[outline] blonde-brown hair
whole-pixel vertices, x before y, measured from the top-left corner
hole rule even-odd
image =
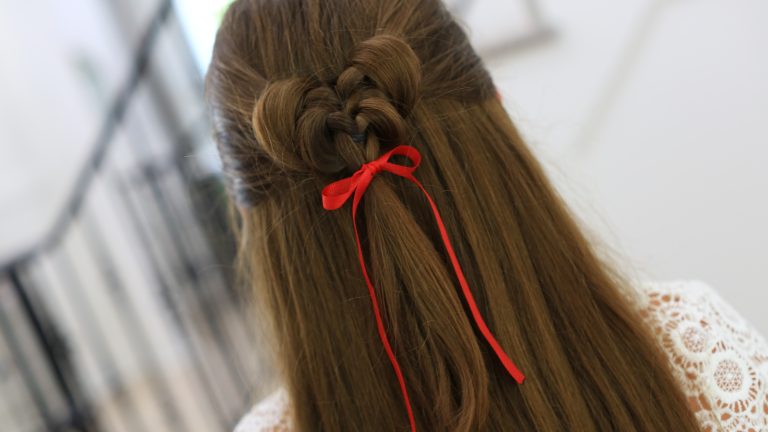
[[[280,370],[291,399],[297,428],[303,431],[404,430],[409,424],[398,385],[379,340],[357,257],[356,244],[348,211],[325,212],[320,201],[322,187],[349,174],[397,144],[413,145],[424,157],[416,175],[438,204],[462,266],[482,312],[500,343],[528,378],[518,386],[479,337],[466,311],[426,200],[411,182],[383,173],[372,182],[362,202],[358,223],[389,335],[406,379],[419,430],[450,431],[572,430],[696,431],[697,425],[661,351],[622,292],[629,287],[619,274],[600,260],[497,100],[492,80],[461,29],[438,0],[237,0],[228,10],[218,34],[207,82],[216,136],[231,193],[241,210],[240,255],[256,296],[275,335]]]

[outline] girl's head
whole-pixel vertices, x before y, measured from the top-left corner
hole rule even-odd
[[[478,336],[465,308],[427,201],[414,184],[393,175],[378,175],[365,194],[358,217],[360,235],[389,335],[406,380],[420,430],[696,430],[696,425],[654,341],[625,298],[622,278],[598,258],[518,134],[498,99],[490,76],[460,27],[438,0],[238,0],[228,9],[219,32],[207,81],[216,138],[231,193],[240,210],[240,252],[243,269],[272,332],[277,363],[292,400],[298,430],[403,430],[408,424],[400,390],[381,344],[360,268],[349,212],[323,210],[320,191],[327,183],[343,178],[400,143],[416,147],[424,159],[415,174],[435,200],[479,307],[497,338],[528,378],[518,387]]]
[[[409,120],[414,109],[437,101],[476,104],[491,98],[495,92],[491,79],[461,30],[438,1],[345,1],[322,2],[276,1],[237,1],[230,9],[220,30],[208,80],[213,102],[217,133],[227,135],[218,140],[232,191],[240,204],[254,204],[297,182],[308,181],[321,185],[336,176],[355,169],[387,147],[414,138],[418,128]]]

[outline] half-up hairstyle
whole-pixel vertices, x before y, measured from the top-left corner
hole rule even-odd
[[[527,376],[518,386],[480,339],[466,310],[427,202],[413,183],[385,173],[375,177],[362,201],[358,223],[369,271],[377,292],[389,338],[405,376],[418,429],[424,431],[669,431],[694,431],[699,429],[658,345],[626,297],[632,289],[610,265],[599,259],[495,96],[495,86],[465,34],[438,0],[238,0],[226,11],[206,81],[215,132],[230,193],[239,209],[240,261],[266,324],[273,334],[276,363],[291,400],[295,424],[300,431],[406,430],[410,426],[398,384],[379,339],[360,267],[349,212],[325,212],[320,201],[323,187],[350,174],[400,143],[416,147],[424,159],[415,175],[434,198],[483,316],[505,350]]]

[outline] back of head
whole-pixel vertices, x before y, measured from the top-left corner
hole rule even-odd
[[[524,384],[516,385],[478,337],[461,298],[428,203],[413,184],[396,176],[380,175],[373,181],[362,202],[358,223],[370,275],[376,288],[387,330],[406,379],[419,430],[620,430],[624,431],[697,430],[696,424],[656,344],[622,294],[622,278],[596,256],[496,98],[492,80],[461,29],[438,0],[238,0],[229,8],[218,34],[207,84],[215,131],[230,190],[241,211],[241,259],[274,334],[276,353],[299,430],[402,430],[408,423],[400,389],[380,343],[358,261],[355,238],[348,212],[326,212],[319,203],[323,186],[346,176],[400,143],[415,146],[424,159],[416,174],[436,202],[479,307],[504,349],[528,376]]]

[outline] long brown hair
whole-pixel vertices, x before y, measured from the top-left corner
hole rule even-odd
[[[425,159],[415,174],[437,202],[462,266],[490,328],[527,378],[518,386],[496,360],[467,315],[426,200],[413,184],[386,173],[375,178],[363,200],[358,223],[389,335],[406,379],[419,430],[692,431],[699,429],[659,347],[627,299],[628,282],[599,256],[551,185],[496,97],[493,81],[462,30],[438,0],[238,0],[228,9],[218,34],[207,82],[216,138],[231,191],[240,209],[240,255],[250,282],[274,336],[276,355],[299,431],[402,430],[409,426],[399,387],[378,337],[360,268],[349,211],[326,212],[321,205],[321,189],[330,182],[345,177],[398,143],[415,146]]]

